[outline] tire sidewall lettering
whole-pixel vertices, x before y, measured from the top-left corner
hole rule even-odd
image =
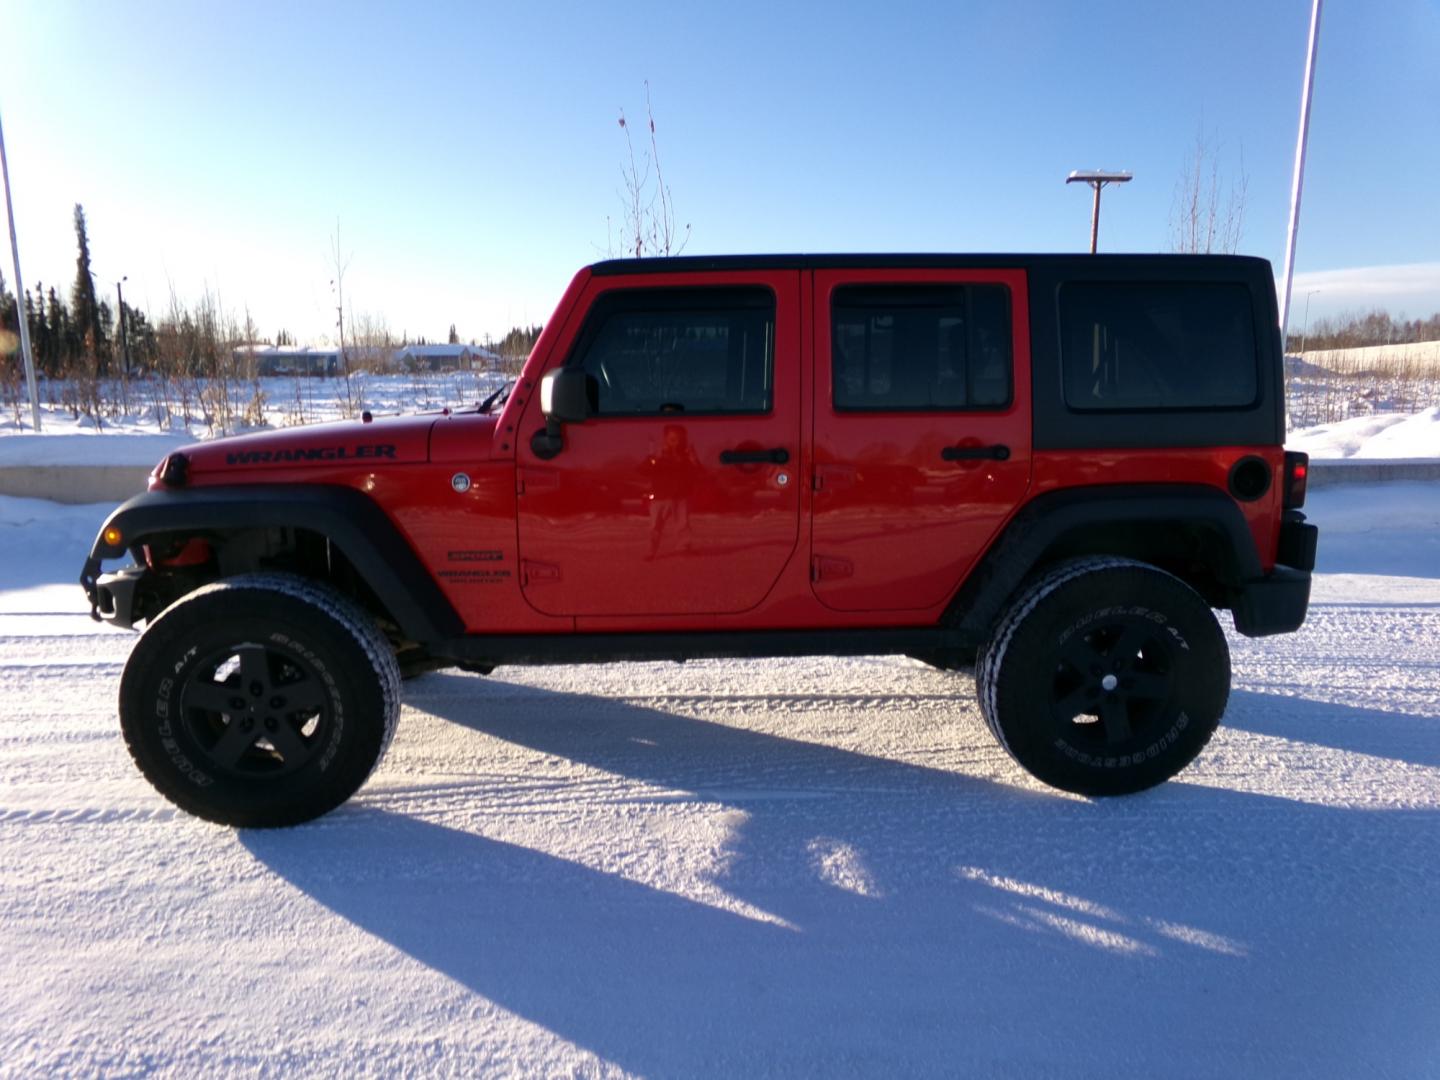
[[[1165,614],[1146,607],[1135,605],[1114,605],[1091,612],[1080,619],[1061,630],[1057,639],[1057,645],[1064,646],[1075,634],[1100,621],[1118,616],[1124,617],[1139,618],[1165,628],[1173,642],[1179,648],[1189,651],[1190,647],[1184,636]]]
[[[1152,762],[1166,750],[1178,743],[1184,730],[1190,725],[1190,718],[1182,709],[1168,730],[1145,747],[1120,755],[1098,755],[1074,746],[1062,737],[1056,737],[1053,744],[1056,749],[1077,764],[1093,768],[1113,769],[1141,766]]]

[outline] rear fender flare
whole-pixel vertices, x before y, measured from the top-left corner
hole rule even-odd
[[[1204,485],[1108,485],[1069,489],[1035,497],[1014,516],[964,582],[949,605],[945,621],[976,645],[983,641],[1009,598],[1046,555],[1067,538],[1096,526],[1176,525],[1195,529],[1213,537],[1225,563],[1214,568],[1224,585],[1237,591],[1264,575],[1253,537],[1240,509],[1226,492]]]

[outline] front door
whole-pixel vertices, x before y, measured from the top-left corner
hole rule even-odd
[[[657,287],[653,278],[597,277],[581,301],[584,321],[564,347],[566,367],[583,369],[590,379],[593,415],[583,423],[564,425],[562,452],[547,461],[535,455],[528,440],[543,423],[536,399],[528,406],[518,452],[518,520],[522,586],[528,602],[546,614],[579,616],[694,615],[742,612],[761,603],[795,552],[799,531],[800,387],[801,363],[798,271],[759,271],[752,273],[686,274],[681,285]]]
[[[1024,496],[1030,479],[1031,431],[1026,279],[1023,270],[896,270],[815,272],[815,444],[812,579],[816,597],[829,608],[848,611],[925,609],[943,603]]]

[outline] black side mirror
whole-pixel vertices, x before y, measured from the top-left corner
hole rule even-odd
[[[589,385],[591,379],[584,371],[576,369],[559,369],[547,373],[542,379],[540,387],[541,410],[548,420],[563,423],[579,423],[585,421],[592,413]]]
[[[558,369],[543,375],[540,386],[540,404],[547,423],[545,428],[536,432],[531,441],[532,451],[541,459],[548,460],[558,455],[564,448],[562,423],[583,423],[592,413],[591,379],[583,370],[569,369]]]

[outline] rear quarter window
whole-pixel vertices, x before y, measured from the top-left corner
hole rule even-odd
[[[1073,411],[1163,411],[1249,408],[1259,399],[1259,375],[1254,319],[1250,291],[1245,285],[1225,283],[1172,283],[1070,282],[1061,287],[1059,297],[1061,359],[1065,404]]]

